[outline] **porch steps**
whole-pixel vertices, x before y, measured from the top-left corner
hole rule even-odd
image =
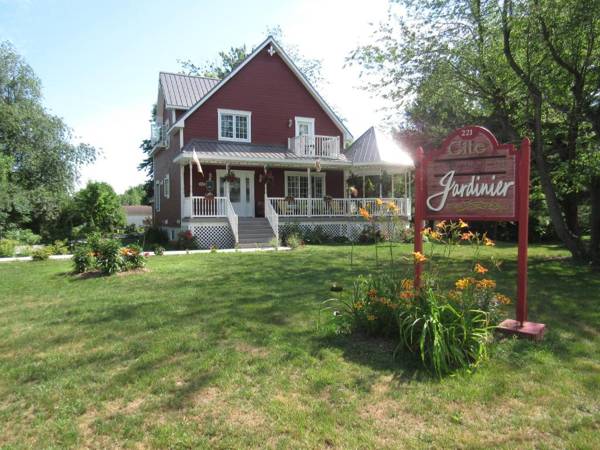
[[[239,217],[238,222],[239,244],[239,248],[253,248],[267,246],[274,237],[274,234],[271,227],[266,218],[253,218]]]

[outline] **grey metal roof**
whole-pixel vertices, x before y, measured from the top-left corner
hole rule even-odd
[[[410,154],[405,149],[400,146],[398,142],[376,130],[373,126],[362,135],[346,150],[345,155],[355,165],[379,165],[402,166],[415,166]]]
[[[166,106],[175,108],[188,109],[196,103],[208,93],[220,80],[211,78],[178,74],[166,72],[159,72],[159,80],[165,98]]]
[[[122,207],[126,215],[147,215],[149,216],[152,215],[152,208],[151,206],[143,205],[126,205]]]
[[[192,139],[180,150],[183,152],[191,152],[195,150],[200,160],[218,157],[219,159],[226,158],[233,160],[251,158],[261,159],[288,160],[305,160],[306,157],[299,156],[288,150],[286,146],[268,145],[263,145],[247,143],[216,141],[199,139]],[[344,154],[340,154],[338,159],[328,158],[320,161],[324,164],[335,162],[349,162]]]

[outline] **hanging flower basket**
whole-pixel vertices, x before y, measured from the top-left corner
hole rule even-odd
[[[295,198],[292,196],[286,196],[285,199],[286,202],[289,203],[293,203],[295,202]]]
[[[259,176],[259,182],[267,185],[273,182],[274,178],[272,174],[273,173],[267,172],[266,174],[262,174],[262,172]]]
[[[333,198],[331,195],[327,195],[323,197],[324,202],[327,204],[328,204],[332,202]]]
[[[224,180],[230,183],[235,182],[236,178],[236,177],[233,171],[229,170],[226,175]]]

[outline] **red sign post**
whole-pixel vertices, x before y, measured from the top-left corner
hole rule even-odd
[[[502,332],[524,336],[535,339],[541,339],[545,330],[545,325],[527,321],[527,263],[530,160],[530,141],[525,137],[518,153],[512,144],[500,144],[489,130],[478,126],[468,126],[456,130],[445,139],[439,148],[425,155],[421,148],[417,149],[415,184],[415,252],[423,252],[422,233],[424,220],[516,221],[519,225],[517,298],[516,307],[516,320],[509,319],[502,322],[498,328]],[[415,286],[420,286],[423,263],[415,262]]]

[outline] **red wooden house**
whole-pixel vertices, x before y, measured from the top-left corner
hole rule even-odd
[[[403,217],[409,219],[410,211],[407,176],[414,166],[411,157],[392,141],[371,128],[349,146],[352,136],[343,123],[294,64],[274,39],[268,38],[223,80],[160,72],[156,120],[153,126],[153,146],[155,195],[153,209],[154,224],[167,230],[172,239],[182,230],[191,230],[200,248],[212,247],[253,246],[268,242],[294,221],[301,227],[321,227],[328,234],[356,239],[365,224],[358,216],[358,207],[366,206],[377,215],[376,198],[389,198],[396,202]]]

